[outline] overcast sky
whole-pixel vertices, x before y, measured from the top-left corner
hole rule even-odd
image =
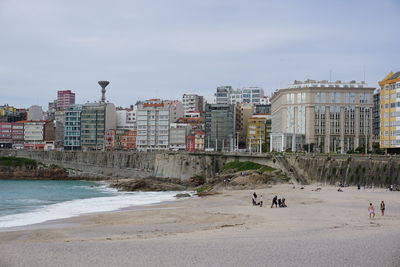
[[[332,80],[362,80],[364,65],[367,83],[374,86],[390,71],[400,71],[400,0],[241,0],[129,0],[125,1],[77,0],[62,1],[50,0],[0,0],[0,105],[7,103],[21,108],[37,103],[47,110],[47,103],[56,98],[56,90],[71,89],[77,93],[77,103],[100,100],[100,88],[96,81],[103,79],[111,80],[107,93],[107,99],[119,106],[129,106],[137,101],[155,97],[170,99],[180,99],[183,93],[195,93],[207,96],[213,94],[218,85],[231,85],[235,87],[262,86],[267,94],[296,80],[315,79],[329,79],[332,70]]]

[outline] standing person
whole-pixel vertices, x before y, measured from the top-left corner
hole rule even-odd
[[[271,207],[272,209],[274,205],[275,205],[277,209],[277,196],[275,196],[272,201],[272,203]]]
[[[253,206],[257,205],[257,194],[254,192],[252,195],[252,202]]]
[[[383,200],[380,205],[381,215],[384,216],[385,208],[385,204]]]
[[[368,208],[369,214],[370,219],[374,219],[375,215],[375,209],[373,205],[372,204],[371,202]]]
[[[263,197],[264,196],[260,195],[260,200],[258,204],[259,204],[261,208],[263,205]]]

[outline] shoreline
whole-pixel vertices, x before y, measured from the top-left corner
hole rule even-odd
[[[174,266],[179,265],[206,266],[242,266],[248,264],[255,266],[275,265],[286,266],[341,266],[345,265],[374,266],[398,266],[400,259],[398,254],[400,234],[400,192],[391,192],[384,189],[374,189],[358,190],[354,187],[345,187],[342,192],[337,192],[337,187],[330,186],[308,185],[302,190],[297,186],[293,189],[293,185],[281,184],[255,190],[264,200],[264,207],[251,206],[251,194],[254,190],[223,190],[217,195],[156,204],[149,206],[137,206],[115,211],[90,214],[49,222],[19,230],[0,232],[0,262],[7,266],[23,265],[29,262],[31,266],[77,265],[94,266],[118,266],[134,262],[138,266]],[[275,195],[286,197],[287,208],[270,208],[270,200]],[[373,202],[378,214],[374,220],[369,220],[367,208],[369,201]],[[379,215],[378,203],[385,199],[387,210],[385,217]],[[319,191],[311,191],[319,187],[323,188]]]

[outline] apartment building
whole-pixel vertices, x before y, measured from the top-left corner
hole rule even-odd
[[[174,123],[180,118],[184,117],[184,106],[182,103],[182,102],[175,100],[166,100],[162,101],[165,106],[169,107],[170,123]]]
[[[296,151],[302,150],[306,145],[314,146],[316,151],[325,152],[338,152],[342,153],[361,147],[372,148],[372,123],[373,93],[376,88],[368,87],[364,82],[358,83],[354,81],[346,83],[339,81],[334,82],[307,80],[303,82],[297,81],[285,88],[276,91],[271,100],[272,122],[271,151],[283,151],[287,150]]]
[[[262,103],[264,100],[264,90],[259,87],[246,87],[242,89],[233,89],[232,86],[219,86],[215,94],[216,104],[224,104],[247,103],[254,103],[252,104]]]
[[[170,105],[165,105],[161,99],[150,99],[139,105],[137,111],[137,149],[142,151],[153,150],[167,150],[169,147],[169,138],[170,116]]]
[[[258,152],[263,151],[264,144],[267,144],[266,150],[268,150],[270,143],[270,136],[272,129],[271,124],[271,120],[272,116],[265,114],[257,114],[252,116],[248,119],[247,136],[247,140],[248,150],[254,152]]]
[[[70,106],[75,104],[75,93],[74,93],[70,90],[59,90],[58,92],[57,90],[57,95],[56,106],[57,110],[64,110],[68,108]]]
[[[117,109],[116,113],[117,115],[117,120],[116,124],[117,129],[124,129],[134,131],[136,131],[136,111],[133,109]]]
[[[21,123],[0,122],[0,148],[22,147],[24,142],[24,125],[25,124]]]
[[[204,111],[204,97],[196,94],[183,94],[182,99],[183,106],[184,110],[184,115],[186,116],[187,113],[194,112],[200,112]]]
[[[67,150],[80,150],[81,148],[81,119],[82,105],[72,105],[67,108],[66,109],[64,113],[65,117],[64,136],[64,149]]]
[[[87,103],[82,106],[81,115],[81,146],[83,150],[104,150],[105,148],[104,140],[105,132],[108,130],[116,128],[116,109],[113,103],[109,103],[97,102],[95,103]]]
[[[400,72],[395,73],[391,72],[381,81],[379,82],[380,88],[379,100],[380,102],[380,148],[385,150],[389,153],[400,153]]]

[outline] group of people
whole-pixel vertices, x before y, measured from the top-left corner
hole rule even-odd
[[[258,206],[262,207],[263,205],[263,198],[261,194],[259,200],[257,200],[258,196],[257,196],[256,192],[253,192],[252,197],[252,202],[253,206]]]
[[[278,206],[282,208],[287,207],[286,203],[285,202],[285,198],[279,199],[277,199],[279,198],[275,195],[273,199],[272,198],[272,203],[271,208],[273,208],[274,204],[277,209]]]
[[[375,215],[375,208],[371,202],[368,208],[369,214],[370,219],[374,219]],[[385,204],[383,200],[380,205],[381,215],[382,216],[384,216],[385,208]]]
[[[278,206],[283,208],[287,206],[285,202],[285,198],[280,199],[279,200],[277,196],[274,196],[273,200],[272,198],[272,203],[271,207],[272,209],[275,204],[276,209]],[[256,192],[253,192],[252,197],[252,202],[253,206],[258,206],[262,207],[263,205],[263,198],[261,194],[259,200]]]

